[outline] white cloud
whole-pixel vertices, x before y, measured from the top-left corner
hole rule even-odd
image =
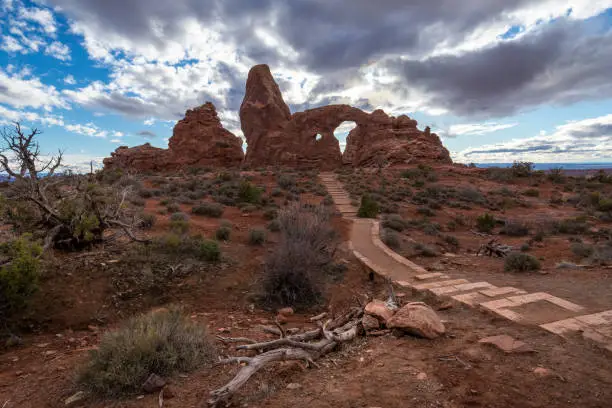
[[[35,108],[42,108],[46,110],[50,110],[55,107],[66,108],[70,107],[54,86],[43,84],[38,77],[30,77],[28,70],[13,74],[5,72],[0,68],[0,102],[18,108],[30,107]]]
[[[3,50],[7,52],[20,52],[24,51],[24,47],[13,37],[7,35],[3,35],[5,36],[2,36],[2,44],[0,47]]]
[[[113,131],[113,136],[118,137],[123,137],[124,135],[124,133],[119,131]]]
[[[50,35],[54,35],[57,30],[55,19],[51,11],[47,9],[35,8],[23,8],[19,10],[19,17],[25,20],[29,20],[34,22],[40,25],[45,32]]]
[[[64,83],[68,85],[75,85],[76,83],[76,81],[73,75],[67,75],[64,79]]]
[[[481,135],[490,133],[514,127],[518,125],[518,123],[505,123],[487,122],[485,123],[463,124],[456,124],[450,126],[446,136],[449,137],[465,135]]]
[[[144,120],[143,124],[147,126],[152,126],[155,122],[155,118],[150,118],[145,120]]]
[[[115,143],[119,144],[123,143],[121,139],[111,139],[110,141],[111,143]]]
[[[510,162],[517,160],[536,162],[583,162],[609,160],[612,155],[612,113],[603,116],[575,121],[571,121],[565,124],[557,126],[554,133],[548,134],[544,133],[530,138],[516,139],[496,144],[468,148],[454,155],[454,160],[465,163],[471,162],[484,163],[491,162],[495,163]]]
[[[71,58],[70,53],[70,49],[67,45],[62,43],[58,41],[55,41],[45,47],[45,54],[52,56],[60,60],[65,61],[69,61]]]
[[[65,125],[65,129],[74,133],[92,137],[96,137],[103,138],[107,137],[109,131],[102,130],[92,123],[88,123],[84,125],[80,124],[75,124]]]

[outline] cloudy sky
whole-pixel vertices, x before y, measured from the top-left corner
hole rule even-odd
[[[0,0],[0,123],[16,121],[45,130],[40,142],[47,151],[63,148],[72,164],[106,156],[119,145],[133,146],[147,142],[165,148],[173,126],[186,109],[212,100],[225,127],[241,136],[238,114],[248,68],[257,63],[269,64],[292,112],[333,103],[348,103],[369,111],[380,108],[394,115],[407,114],[437,132],[458,162],[510,162],[517,159],[541,162],[612,162],[612,0],[319,0]],[[350,123],[336,131],[342,143]]]

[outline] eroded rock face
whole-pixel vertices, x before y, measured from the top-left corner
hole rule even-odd
[[[452,163],[449,153],[442,145],[438,137],[430,133],[428,128],[424,131],[418,130],[416,121],[404,115],[397,118],[387,115],[383,110],[376,110],[370,114],[349,105],[331,105],[295,113],[291,115],[279,89],[267,65],[257,65],[252,68],[248,76],[245,96],[240,109],[241,126],[248,144],[245,162],[251,166],[282,165],[294,167],[316,167],[322,169],[333,169],[343,164],[357,166],[371,165],[382,160],[388,164],[429,162]],[[354,121],[358,125],[349,135],[344,155],[341,153],[339,143],[334,134],[335,129],[344,121]]]
[[[222,127],[213,103],[208,102],[201,106],[187,111],[184,118],[177,122],[173,131],[173,136],[169,139],[169,149],[162,149],[151,146],[149,143],[131,148],[122,145],[112,153],[110,158],[103,159],[105,168],[118,168],[139,171],[165,171],[207,166],[216,167],[229,167],[241,165],[243,159],[242,140]]]

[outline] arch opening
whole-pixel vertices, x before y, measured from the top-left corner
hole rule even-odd
[[[341,151],[343,154],[346,147],[346,139],[348,135],[358,124],[354,121],[343,121],[333,132],[335,138],[339,141]]]

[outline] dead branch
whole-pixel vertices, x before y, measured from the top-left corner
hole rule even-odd
[[[222,387],[211,392],[207,405],[214,407],[226,402],[257,372],[270,363],[280,361],[298,360],[305,361],[309,367],[317,367],[315,361],[333,350],[339,343],[351,341],[357,337],[363,330],[359,320],[363,314],[363,310],[359,308],[352,308],[349,312],[333,320],[329,320],[318,329],[292,335],[287,335],[275,340],[264,342],[258,342],[243,338],[221,338],[225,342],[241,342],[250,343],[237,346],[236,350],[258,350],[263,352],[255,357],[247,357],[239,356],[222,359],[217,364],[227,364],[236,363],[245,364],[231,381]],[[283,335],[282,329],[275,329],[276,334]]]
[[[488,242],[484,244],[482,244],[476,254],[477,256],[481,254],[492,257],[493,256],[504,257],[514,249],[510,246],[499,243],[497,239],[493,239]]]

